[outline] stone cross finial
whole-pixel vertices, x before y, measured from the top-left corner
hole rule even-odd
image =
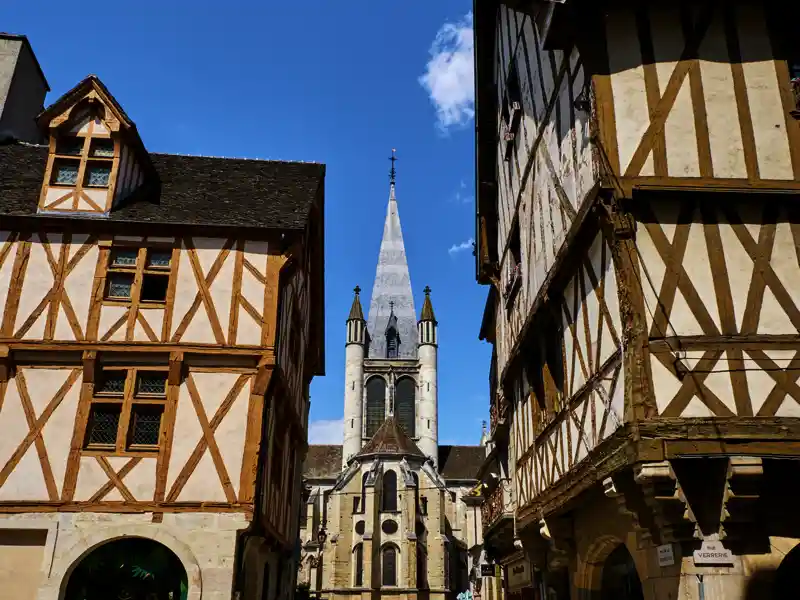
[[[359,295],[361,290],[360,286],[356,285],[356,286],[354,289],[354,291],[355,295]]]
[[[430,287],[426,285],[426,286],[423,291],[424,292],[426,296],[430,295],[431,291],[432,291]]]
[[[395,301],[391,301],[389,302],[390,308],[390,312],[393,312],[394,302]]]

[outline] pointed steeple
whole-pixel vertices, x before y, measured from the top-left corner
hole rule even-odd
[[[350,312],[347,321],[347,331],[346,346],[352,344],[358,344],[364,346],[369,338],[366,330],[364,317],[359,297],[361,289],[358,285],[354,289],[354,297]]]
[[[354,297],[353,301],[349,315],[348,320],[364,320],[362,308],[359,297],[361,289],[358,285],[354,289]]]
[[[394,165],[397,159],[393,150],[391,159],[392,165],[390,173],[390,190],[386,216],[368,317],[368,327],[371,337],[368,358],[387,358],[388,354],[386,333],[390,317],[394,316],[395,329],[399,338],[398,358],[412,359],[417,357],[417,339],[416,314],[414,306],[412,291],[395,192],[395,181],[396,171]]]
[[[424,290],[425,297],[421,313],[420,321],[431,321],[435,323],[436,321],[430,298],[431,288],[427,285]]]

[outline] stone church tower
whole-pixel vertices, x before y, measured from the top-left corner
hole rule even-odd
[[[431,289],[426,287],[419,319],[415,309],[395,190],[394,159],[392,155],[389,198],[368,315],[365,320],[358,286],[346,322],[343,445],[310,445],[303,467],[307,498],[300,531],[302,555],[298,580],[304,588],[327,599],[355,598],[378,589],[401,599],[453,597],[468,588],[471,571],[468,558],[481,543],[480,509],[474,504],[461,501],[476,485],[476,477],[485,455],[481,446],[440,446],[438,442],[438,327],[431,300]]]
[[[437,326],[430,298],[430,288],[426,287],[422,314],[417,322],[410,278],[395,192],[395,170],[392,166],[388,205],[369,311],[369,320],[365,322],[359,296],[360,288],[356,287],[352,306],[347,322],[345,382],[343,469],[375,433],[388,415],[393,415],[426,456],[436,465],[438,461]]]

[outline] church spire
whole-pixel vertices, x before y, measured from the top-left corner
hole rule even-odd
[[[395,191],[396,173],[395,163],[397,159],[394,148],[391,155],[390,190],[386,216],[368,317],[368,329],[371,335],[368,358],[388,358],[387,340],[384,334],[389,324],[390,314],[394,316],[399,344],[397,358],[414,359],[417,355],[417,336],[416,315],[413,298]]]
[[[361,289],[358,285],[354,289],[354,297],[349,316],[347,320],[364,320],[362,308],[359,297]]]

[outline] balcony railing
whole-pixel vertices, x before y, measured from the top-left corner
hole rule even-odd
[[[485,532],[495,524],[500,519],[504,517],[511,517],[513,514],[513,510],[509,486],[509,482],[504,479],[500,483],[485,499],[481,507],[483,531]]]

